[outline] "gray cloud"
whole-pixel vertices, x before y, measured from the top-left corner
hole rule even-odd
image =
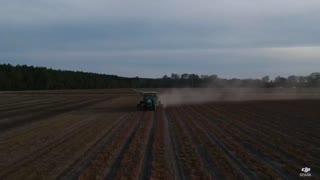
[[[218,1],[204,0],[197,1],[189,0],[169,0],[157,1],[139,0],[135,1],[127,0],[120,1],[112,0],[95,0],[91,1],[79,0],[58,0],[54,1],[44,0],[33,0],[29,1],[17,0],[3,0],[1,8],[1,21],[5,21],[24,23],[36,23],[40,21],[44,23],[48,21],[54,22],[65,21],[82,21],[96,19],[102,20],[125,19],[144,19],[149,20],[166,21],[171,20],[188,22],[192,21],[201,22],[205,22],[214,20],[224,22],[231,19],[238,20],[242,18],[251,19],[258,19],[262,17],[275,17],[302,14],[304,13],[317,12],[320,2],[316,0],[301,1],[297,0],[273,0],[265,1],[243,0],[239,1],[227,0],[216,0]],[[234,21],[236,24],[238,21]]]
[[[224,49],[191,49],[161,50],[157,49],[153,50],[124,50],[108,52],[100,51],[76,51],[72,52],[68,51],[64,52],[59,51],[18,53],[8,53],[3,55],[6,57],[11,57],[16,60],[11,62],[20,64],[27,60],[32,64],[44,66],[47,65],[54,68],[63,69],[69,69],[91,71],[102,73],[116,74],[126,76],[141,76],[160,77],[165,74],[170,74],[171,72],[182,73],[187,72],[201,74],[210,74],[215,73],[225,77],[239,77],[243,78],[252,77],[261,77],[268,74],[274,77],[279,75],[284,76],[291,75],[293,71],[296,75],[307,74],[320,68],[320,62],[317,58],[320,54],[319,47],[296,47],[294,48],[268,48]],[[305,53],[309,54],[309,58],[301,55]],[[17,61],[17,59],[24,59],[24,61]]]
[[[291,0],[277,0],[263,1],[243,0],[239,1],[223,0],[214,1],[206,0],[195,1],[187,0],[176,0],[152,1],[142,0],[134,1],[96,0],[92,1],[76,0],[33,0],[29,1],[17,0],[2,0],[0,8],[0,63],[12,63],[41,65],[64,69],[75,69],[105,73],[112,73],[129,76],[147,76],[158,77],[166,73],[175,72],[205,73],[209,74],[214,73],[224,76],[230,76],[253,77],[268,74],[275,75],[306,74],[318,70],[320,54],[320,36],[316,36],[320,29],[318,22],[320,15],[320,1],[314,0],[305,1]]]

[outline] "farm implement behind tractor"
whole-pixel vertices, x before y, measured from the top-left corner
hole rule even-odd
[[[156,92],[149,92],[137,91],[136,89],[136,91],[142,98],[142,100],[137,104],[137,108],[141,110],[144,110],[155,111],[158,104],[160,104],[160,102],[158,102],[158,93]]]

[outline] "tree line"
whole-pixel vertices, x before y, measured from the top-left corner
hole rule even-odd
[[[307,76],[290,76],[286,78],[279,76],[272,80],[267,76],[260,79],[241,79],[235,78],[229,79],[221,78],[215,75],[179,74],[172,73],[170,76],[166,75],[161,78],[143,78],[135,77],[131,78],[125,77],[121,77],[114,75],[110,75],[77,71],[58,70],[54,70],[50,68],[21,65],[14,66],[9,64],[0,64],[0,90],[3,91],[26,90],[45,90],[68,89],[92,89],[115,88],[157,88],[202,87],[214,87],[218,88],[223,87],[261,87],[265,88],[282,87],[320,87],[320,73],[312,73]]]

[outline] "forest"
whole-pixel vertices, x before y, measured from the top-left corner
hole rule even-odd
[[[242,79],[236,78],[226,79],[214,75],[180,74],[165,75],[161,78],[122,77],[114,75],[101,74],[78,71],[60,70],[56,70],[44,67],[38,67],[23,65],[0,64],[0,91],[33,90],[46,90],[69,89],[92,89],[115,88],[172,88],[195,87],[212,87],[216,88],[231,87],[245,87],[274,88],[278,87],[295,88],[315,88],[320,87],[320,72],[314,72],[307,76],[297,76],[293,75],[288,77],[283,77],[279,76],[271,80],[268,75],[260,79]]]

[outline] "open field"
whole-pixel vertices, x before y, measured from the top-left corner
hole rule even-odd
[[[135,106],[140,98],[129,89],[116,90],[53,91],[37,91],[18,93],[13,92],[0,94],[0,179],[236,179],[298,179],[303,167],[311,168],[312,177],[320,178],[320,100],[316,100],[317,93],[308,92],[300,97],[296,90],[289,95],[282,91],[271,98],[267,102],[269,92],[262,92],[263,96],[257,98],[257,94],[250,95],[251,91],[238,92],[236,101],[232,101],[233,91],[228,91],[228,99],[225,93],[209,96],[204,92],[192,94],[198,96],[203,95],[203,100],[195,100],[189,92],[177,98],[177,90],[170,94],[164,89],[160,90],[163,94],[165,106],[159,106],[155,112],[147,111],[137,111]],[[285,93],[285,98],[278,98]],[[249,94],[250,98],[244,98]]]

